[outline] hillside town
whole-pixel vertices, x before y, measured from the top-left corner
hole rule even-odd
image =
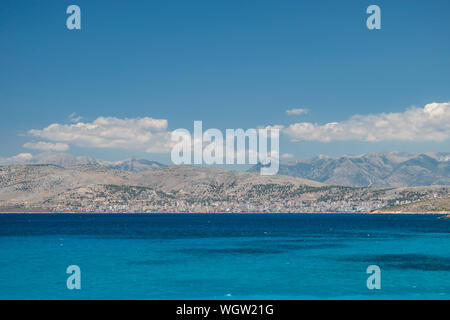
[[[212,187],[200,194],[192,194],[181,191],[177,192],[165,192],[145,187],[106,185],[107,186],[84,187],[61,194],[46,200],[38,208],[24,204],[24,209],[39,209],[50,212],[115,213],[260,213],[369,213],[379,209],[419,202],[432,199],[443,199],[449,196],[450,189],[446,187],[420,190],[407,190],[397,191],[380,189],[372,190],[365,188],[331,187],[311,187],[301,190],[288,187],[281,188],[273,186],[253,186],[253,189],[265,188],[265,191],[242,193],[235,193],[219,192]]]

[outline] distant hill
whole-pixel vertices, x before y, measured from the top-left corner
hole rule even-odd
[[[12,165],[0,166],[0,212],[198,212],[363,212],[367,213],[377,209],[427,200],[449,198],[450,194],[450,186],[434,186],[388,189],[333,186],[310,180],[282,175],[264,176],[256,173],[191,166],[170,166],[137,172],[118,170],[99,165],[82,165],[65,167],[46,164]]]
[[[84,165],[97,166],[103,166],[109,168],[126,171],[134,172],[138,172],[160,168],[166,166],[158,162],[143,159],[131,158],[115,162],[99,160],[93,157],[83,156],[74,156],[69,154],[56,152],[45,152],[34,156],[28,155],[30,156],[17,157],[6,159],[0,159],[0,165],[32,165],[36,164],[53,165],[65,168],[73,166],[80,166]]]
[[[337,157],[321,156],[306,160],[302,160],[291,162],[281,163],[280,166],[279,174],[309,179],[332,185],[338,185],[360,187],[402,187],[417,186],[440,185],[450,185],[450,153],[426,153],[414,155],[396,152],[391,152],[387,153],[371,153],[355,156],[343,156]],[[251,172],[259,171],[261,165],[257,165],[248,170]]]
[[[300,178],[280,176],[262,176],[258,173],[251,173],[239,171],[228,170],[190,166],[170,166],[148,171],[130,172],[108,168],[103,166],[93,166],[89,165],[73,166],[65,168],[53,165],[13,165],[0,167],[0,199],[8,200],[12,198],[8,195],[23,198],[35,196],[51,196],[72,189],[95,185],[107,185],[147,187],[163,191],[197,193],[201,193],[210,186],[221,185],[238,190],[257,184],[267,184],[321,187],[326,186],[321,183]]]
[[[392,188],[437,185],[450,185],[450,153],[424,153],[415,155],[397,152],[387,153],[369,153],[365,155],[332,157],[323,155],[310,159],[287,162],[282,162],[280,166],[279,175],[291,176],[319,182],[329,185],[335,185],[357,187],[371,187]],[[11,165],[53,165],[65,168],[76,166],[97,166],[129,172],[142,172],[167,167],[163,163],[144,159],[130,158],[118,161],[106,161],[87,156],[74,156],[69,154],[56,152],[45,152],[37,155],[25,154],[11,158],[0,158],[0,166]],[[260,172],[261,165],[255,165],[248,172]]]
[[[108,162],[104,161],[100,162],[100,164],[109,168],[126,171],[134,172],[138,172],[157,169],[167,166],[158,162],[144,159],[129,158],[127,159],[115,162]]]
[[[63,208],[62,211],[77,210],[82,210],[92,205],[94,200],[105,206],[127,206],[131,200],[136,203],[147,202],[160,209],[168,205],[173,205],[178,201],[184,201],[188,203],[208,203],[212,201],[235,201],[239,203],[252,195],[260,197],[264,195],[268,197],[267,202],[280,201],[271,195],[275,192],[284,192],[285,188],[303,189],[324,187],[325,185],[317,182],[299,178],[280,176],[262,176],[256,173],[189,166],[170,166],[157,169],[138,172],[132,172],[112,169],[102,166],[83,165],[64,168],[60,166],[38,164],[40,165],[18,165],[0,166],[0,208],[26,207],[31,208]]]

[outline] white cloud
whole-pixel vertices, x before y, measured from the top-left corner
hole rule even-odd
[[[72,124],[53,124],[41,130],[30,130],[28,133],[32,136],[47,139],[47,140],[72,144],[82,147],[111,148],[134,150],[155,153],[165,153],[169,151],[171,145],[170,134],[167,130],[168,124],[167,120],[155,119],[149,117],[129,119],[121,119],[113,117],[100,117],[90,123],[86,123],[80,122]]]
[[[80,121],[84,118],[80,116],[77,116],[77,115],[75,112],[69,115],[70,122],[71,122],[75,123]]]
[[[24,144],[23,147],[29,149],[37,150],[50,151],[66,151],[69,149],[69,145],[64,143],[56,143],[44,142],[40,141],[42,142],[29,142]]]
[[[14,160],[29,160],[34,157],[33,156],[33,155],[29,153],[21,153],[17,155],[9,158],[7,159]]]
[[[289,115],[303,115],[308,113],[309,111],[308,109],[300,108],[296,108],[294,109],[290,109],[286,111],[286,114]]]
[[[289,153],[283,153],[281,156],[281,158],[286,159],[290,159],[294,158],[294,155]]]
[[[350,141],[348,140],[373,142],[382,141],[435,141],[437,142],[444,141],[450,138],[450,102],[444,103],[432,103],[428,104],[423,108],[413,107],[401,113],[387,113],[363,115],[355,115],[347,120],[339,122],[332,122],[321,125],[315,123],[305,122],[292,124],[282,131],[295,141],[316,141],[327,142],[339,140],[342,141]]]
[[[0,165],[7,165],[18,164],[22,164],[33,158],[33,155],[29,153],[21,153],[17,155],[7,158],[0,158]]]

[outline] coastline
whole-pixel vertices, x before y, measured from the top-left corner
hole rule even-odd
[[[368,214],[389,214],[408,215],[449,215],[450,217],[450,212],[447,211],[443,212],[410,212],[394,211],[392,210],[386,211],[377,210]]]
[[[288,214],[293,214],[324,215],[328,214],[345,215],[431,215],[442,216],[442,218],[450,218],[450,212],[411,212],[389,211],[384,211],[378,210],[371,212],[216,212],[212,213],[206,212],[51,212],[43,210],[0,210],[0,214],[47,214],[51,215],[66,214],[80,214],[87,215],[91,214],[100,215],[118,215],[123,214],[132,215],[134,214],[139,215],[146,214],[150,215],[165,214],[171,214],[175,215],[180,214],[190,214],[227,215],[243,214],[250,215],[265,215]]]

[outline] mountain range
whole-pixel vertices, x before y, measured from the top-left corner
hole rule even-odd
[[[129,213],[136,212],[278,212],[371,212],[375,210],[414,202],[449,198],[450,186],[433,186],[402,188],[360,188],[326,185],[322,183],[305,179],[283,175],[264,176],[257,173],[191,166],[169,166],[138,172],[118,170],[96,165],[84,165],[64,167],[47,164],[36,164],[32,165],[12,165],[0,166],[0,212],[91,212],[100,213],[123,212]],[[434,213],[440,206],[428,211]]]
[[[439,185],[450,185],[450,153],[434,153],[410,154],[398,152],[388,152],[386,153],[370,153],[362,155],[352,156],[345,155],[340,157],[320,156],[311,159],[280,163],[280,168],[278,174],[308,179],[324,183],[330,185],[337,185],[359,187],[390,187],[394,188],[401,187]],[[251,168],[249,171],[254,172],[260,171],[261,163]]]
[[[361,155],[351,156],[347,155],[336,157],[322,155],[314,158],[289,162],[281,162],[278,174],[288,176],[301,178],[315,181],[329,185],[334,185],[358,187],[374,187],[391,188],[436,185],[450,185],[450,153],[432,153],[412,154],[397,152],[387,152],[385,153],[369,153]],[[75,156],[65,153],[45,152],[37,155],[24,154],[11,158],[0,158],[0,165],[53,165],[65,168],[76,166],[96,166],[129,172],[142,172],[166,167],[166,165],[158,162],[144,159],[130,158],[119,161],[106,161],[86,156]],[[260,172],[261,164],[252,167],[248,172]]]
[[[35,164],[33,165],[12,165],[0,166],[0,207],[32,207],[63,208],[65,212],[89,207],[96,201],[104,206],[115,207],[128,205],[133,200],[136,206],[143,201],[149,203],[156,208],[161,209],[168,205],[179,205],[180,200],[187,203],[219,202],[232,200],[237,203],[251,196],[261,197],[286,188],[320,188],[326,185],[317,182],[299,178],[280,176],[262,176],[257,173],[189,166],[168,166],[153,170],[134,172],[113,169],[96,165],[86,165],[64,167],[46,164]],[[264,191],[258,193],[258,188]],[[267,201],[273,201],[272,197]]]
[[[29,154],[24,154],[10,158],[0,158],[0,165],[34,165],[38,164],[47,165],[53,165],[65,168],[73,166],[81,166],[85,165],[94,166],[101,166],[118,170],[134,172],[138,172],[156,169],[167,166],[164,164],[154,161],[144,159],[130,158],[118,161],[106,161],[87,156],[76,156],[64,153],[54,152],[46,152],[33,156]]]

